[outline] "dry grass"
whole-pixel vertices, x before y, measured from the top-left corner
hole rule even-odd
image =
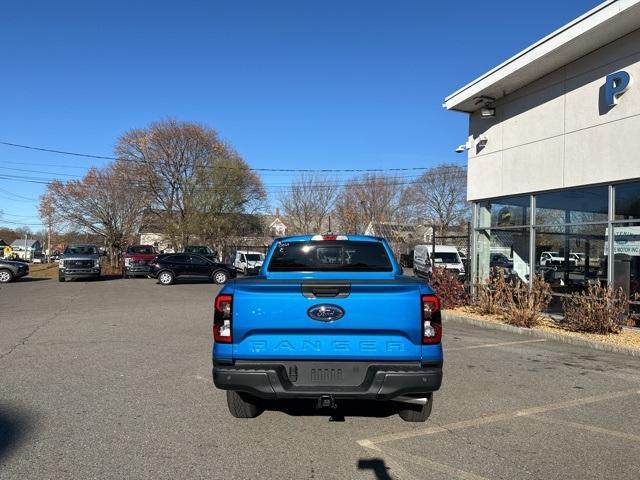
[[[42,264],[29,264],[29,276],[39,278],[52,278],[57,277],[58,269],[58,263],[46,263]]]
[[[601,334],[620,333],[629,316],[628,309],[627,297],[621,288],[616,290],[610,287],[594,284],[589,286],[587,291],[574,294],[563,300],[563,307],[565,314],[565,323],[569,329],[580,332]]]
[[[531,285],[527,284],[516,278],[507,279],[498,271],[493,271],[487,281],[477,285],[477,294],[471,306],[473,311],[482,315],[500,315],[506,323],[516,326],[531,328],[537,325],[542,321],[544,313],[552,298],[550,285],[538,278],[533,278]]]

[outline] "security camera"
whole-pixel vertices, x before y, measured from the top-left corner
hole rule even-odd
[[[463,145],[458,146],[455,150],[456,153],[462,153],[466,151],[466,145],[463,144]]]
[[[481,114],[481,118],[490,118],[495,117],[495,108],[485,107],[481,108],[480,112]]]

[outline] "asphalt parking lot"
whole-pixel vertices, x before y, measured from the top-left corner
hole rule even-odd
[[[254,420],[237,420],[228,415],[224,394],[213,387],[210,372],[210,335],[212,302],[218,287],[205,283],[163,287],[148,279],[65,282],[27,279],[0,287],[0,479],[175,478],[460,479],[638,479],[640,441],[640,360],[633,358],[453,323],[445,324],[445,375],[443,388],[436,396],[432,418],[424,424],[404,423],[399,418],[357,409],[337,413],[332,420],[327,412],[268,411]]]

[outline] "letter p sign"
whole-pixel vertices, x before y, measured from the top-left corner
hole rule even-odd
[[[606,76],[606,81],[604,89],[605,104],[609,107],[613,107],[617,104],[618,98],[621,95],[627,90],[631,83],[631,77],[626,71],[620,71]]]

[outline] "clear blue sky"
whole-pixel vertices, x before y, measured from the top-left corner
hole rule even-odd
[[[360,168],[421,167],[449,161],[464,164],[465,158],[452,150],[466,139],[466,115],[444,111],[441,105],[445,96],[520,50],[598,4],[595,0],[516,2],[504,0],[468,1],[387,0],[257,1],[92,1],[5,1],[0,13],[0,49],[3,68],[0,72],[0,141],[110,155],[117,137],[125,131],[167,117],[205,122],[233,144],[252,167],[311,168]],[[97,161],[22,150],[0,145],[0,174],[65,178],[78,176]],[[43,185],[0,179],[0,225],[38,223],[36,204]],[[273,197],[290,176],[266,175],[262,178]]]

